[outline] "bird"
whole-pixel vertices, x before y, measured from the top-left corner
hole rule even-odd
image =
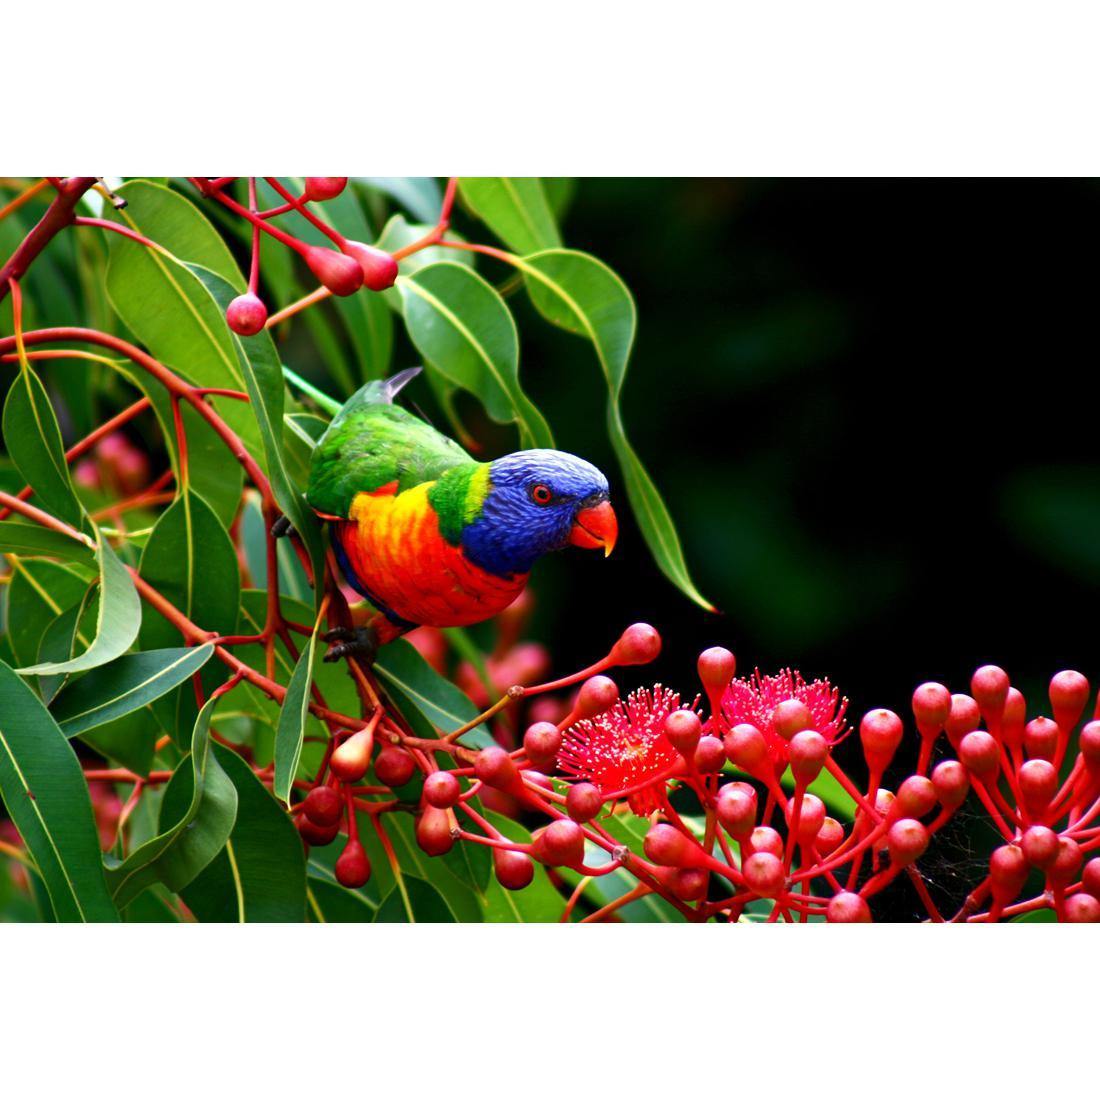
[[[314,446],[306,498],[313,511],[329,524],[334,555],[346,580],[375,610],[364,626],[328,631],[326,661],[354,655],[373,662],[378,648],[418,626],[464,627],[492,618],[514,601],[525,588],[534,563],[545,554],[571,545],[612,553],[619,529],[606,477],[594,464],[553,448],[522,450],[488,462],[475,461],[461,446],[393,401],[422,368],[412,367],[384,380],[370,381],[349,398]]]

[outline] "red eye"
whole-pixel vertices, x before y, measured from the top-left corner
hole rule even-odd
[[[541,505],[547,505],[552,501],[553,495],[550,489],[546,486],[541,484],[533,487],[531,491],[531,497],[533,501]]]

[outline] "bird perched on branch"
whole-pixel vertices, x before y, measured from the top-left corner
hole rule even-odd
[[[420,625],[467,626],[497,615],[523,591],[535,560],[568,544],[611,552],[617,538],[617,520],[609,499],[607,479],[594,465],[567,453],[548,449],[520,451],[488,463],[474,461],[460,446],[393,402],[394,397],[421,369],[413,367],[384,381],[368,383],[348,400],[316,444],[306,499],[318,515],[332,524],[332,545],[347,582],[377,610],[364,628],[330,631],[328,661],[353,653],[372,657],[377,647]]]

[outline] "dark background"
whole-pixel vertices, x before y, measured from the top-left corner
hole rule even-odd
[[[960,692],[979,663],[999,662],[1039,708],[1049,676],[1065,666],[1092,673],[1095,629],[1089,614],[1100,572],[1100,481],[1097,477],[1094,363],[1095,287],[1085,273],[1096,248],[1099,189],[1091,182],[720,180],[580,180],[564,224],[565,241],[607,260],[631,287],[639,308],[639,332],[623,401],[628,432],[666,497],[698,585],[723,611],[717,617],[698,610],[659,575],[633,525],[603,427],[604,387],[588,345],[545,326],[517,295],[526,384],[554,426],[560,445],[597,461],[610,475],[623,527],[619,548],[608,562],[575,551],[558,556],[535,574],[541,600],[539,628],[563,670],[598,656],[619,625],[644,618],[660,628],[667,644],[655,674],[686,694],[694,691],[694,655],[709,643],[732,647],[744,672],[795,666],[809,678],[826,675],[851,698],[853,717],[882,704],[905,713],[913,686],[934,677]],[[650,679],[649,671],[631,670],[627,686]]]

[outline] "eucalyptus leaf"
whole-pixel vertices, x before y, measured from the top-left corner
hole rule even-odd
[[[538,177],[461,177],[458,182],[459,192],[472,212],[489,226],[493,233],[510,248],[522,254],[560,247],[562,242],[541,181]]]
[[[173,788],[179,801],[187,801],[180,817],[165,813],[163,803],[159,832],[119,864],[108,868],[107,877],[112,896],[118,907],[124,907],[154,882],[161,882],[175,893],[183,890],[223,848],[232,830],[236,818],[238,797],[236,789],[210,750],[209,723],[219,699],[212,697],[199,712],[192,735],[190,753],[177,769],[165,794],[165,803],[171,804]]]
[[[33,692],[7,664],[0,662],[0,793],[8,813],[34,859],[46,885],[54,913],[59,921],[118,921],[118,914],[104,879],[99,842],[87,786],[78,759],[56,722]]]
[[[586,253],[556,248],[522,258],[511,259],[523,274],[533,304],[551,323],[591,341],[603,370],[608,389],[607,428],[623,474],[634,515],[659,568],[684,594],[706,610],[715,610],[696,588],[689,575],[679,537],[665,503],[627,438],[621,417],[620,398],[636,327],[636,310],[628,289],[612,270]]]
[[[109,544],[101,529],[96,528],[97,544],[96,556],[100,571],[98,608],[95,635],[91,645],[81,654],[66,660],[40,663],[19,670],[21,674],[56,675],[85,671],[111,662],[128,649],[137,636],[141,622],[141,603],[128,571]]]
[[[497,422],[518,424],[523,448],[553,447],[553,436],[544,418],[522,390],[518,376],[519,352],[518,335],[512,314],[496,290],[471,269],[450,261],[425,266],[410,276],[400,276],[397,281],[410,338],[429,365],[453,383],[476,395]]]
[[[153,650],[125,655],[101,669],[95,676],[85,676],[66,687],[54,701],[50,711],[67,737],[75,736],[146,706],[186,681],[206,664],[215,651],[212,643],[196,647]]]

